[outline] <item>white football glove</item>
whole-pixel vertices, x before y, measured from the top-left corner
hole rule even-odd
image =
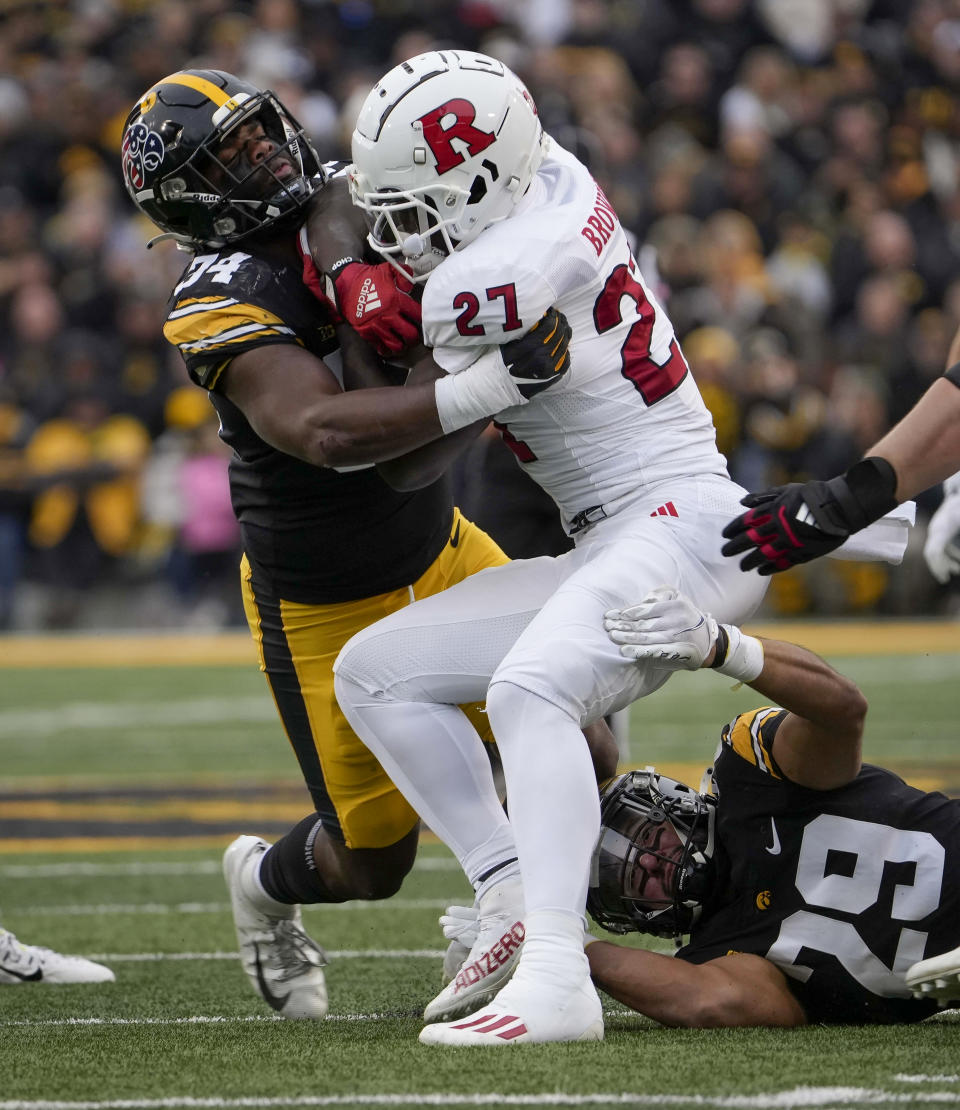
[[[467,958],[477,938],[479,929],[478,912],[476,905],[466,906],[453,905],[447,908],[445,912],[439,919],[444,935],[450,942],[444,957],[442,973],[442,982],[444,986],[454,978]]]
[[[931,573],[938,582],[945,584],[951,576],[960,574],[960,489],[960,476],[956,475],[944,482],[944,500],[930,519],[923,551],[923,555]]]
[[[621,656],[636,661],[647,661],[660,668],[671,671],[682,669],[693,671],[699,669],[716,642],[718,633],[718,622],[709,614],[703,612],[675,588],[662,586],[651,591],[639,604],[623,610],[611,609],[604,614],[604,626],[611,640],[620,646]]]

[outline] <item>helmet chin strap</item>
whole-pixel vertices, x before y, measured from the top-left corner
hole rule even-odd
[[[167,232],[154,237],[149,240],[146,245],[147,249],[151,249],[157,243],[168,240],[176,241],[177,249],[185,251],[192,251],[197,245],[193,239],[175,232]]]

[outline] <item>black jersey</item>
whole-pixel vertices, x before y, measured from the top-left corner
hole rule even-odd
[[[772,755],[773,738],[786,712],[768,707],[742,715],[724,729],[714,771],[717,805],[717,893],[679,957],[698,964],[734,951],[763,955],[782,970],[811,1022],[836,1023],[902,1022],[920,1020],[936,1010],[935,1003],[911,998],[902,976],[913,962],[956,948],[960,918],[960,801],[914,789],[888,770],[866,764],[852,782],[835,790],[821,791],[800,787],[784,778]]]
[[[278,597],[299,603],[318,604],[350,601],[404,587],[419,578],[442,550],[452,526],[452,500],[445,479],[419,491],[401,493],[390,488],[371,466],[342,471],[312,466],[272,447],[257,436],[243,415],[217,388],[231,359],[244,351],[275,344],[296,344],[327,361],[335,373],[339,363],[335,333],[324,309],[302,283],[300,272],[282,255],[273,256],[266,249],[229,247],[193,257],[172,294],[163,333],[181,352],[193,381],[208,390],[220,418],[222,439],[235,451],[230,466],[231,494],[248,559]]]

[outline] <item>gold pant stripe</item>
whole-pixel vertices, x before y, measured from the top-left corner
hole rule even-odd
[[[417,816],[343,717],[334,695],[332,665],[345,642],[357,632],[417,599],[435,594],[479,570],[508,561],[490,537],[455,512],[450,541],[427,571],[411,586],[352,602],[318,605],[271,599],[259,591],[246,559],[243,565],[244,604],[248,622],[288,735],[325,828],[336,836],[336,828],[350,848],[380,848],[396,843],[412,829]],[[482,706],[463,707],[485,740],[492,739]]]

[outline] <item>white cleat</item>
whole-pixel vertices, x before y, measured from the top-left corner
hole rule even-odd
[[[905,982],[916,998],[935,1000],[940,1007],[946,1007],[950,1003],[960,1003],[960,947],[942,954],[920,961],[912,965],[905,974]]]
[[[13,933],[0,928],[0,984],[15,985],[27,983],[72,984],[114,982],[115,978],[113,971],[102,965],[82,957],[63,955],[48,948],[27,945],[19,942]]]
[[[420,1043],[428,1045],[498,1047],[521,1044],[602,1040],[604,1033],[602,1005],[588,974],[576,988],[563,990],[554,986],[534,988],[524,983],[521,971],[490,1003],[479,1012],[453,1022],[427,1025],[419,1035]]]
[[[498,883],[481,897],[478,904],[478,932],[466,958],[452,979],[424,1010],[424,1020],[428,1022],[446,1021],[475,1011],[489,1002],[511,977],[519,957],[524,937],[523,914],[523,890],[519,878],[510,878]],[[445,973],[451,970],[445,961]]]
[[[277,903],[262,892],[253,876],[261,858],[271,845],[256,836],[240,836],[228,847],[223,857],[223,871],[230,894],[234,920],[242,965],[255,991],[273,1009],[288,1019],[322,1019],[327,1015],[328,1003],[323,966],[328,962],[325,953],[303,930],[300,906]]]

